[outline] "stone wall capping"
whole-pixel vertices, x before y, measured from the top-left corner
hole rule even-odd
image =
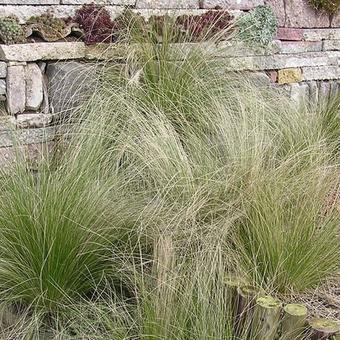
[[[26,61],[49,60],[81,59],[85,57],[85,44],[82,42],[57,42],[53,43],[49,42],[44,42],[42,43],[32,43],[12,45],[0,45],[0,60],[5,61],[21,61],[28,62]],[[1,62],[0,64],[0,70],[1,68]]]
[[[89,45],[85,47],[85,53],[84,58],[90,60],[117,60],[126,59],[128,52],[133,49],[133,46],[125,44],[108,44],[102,43],[94,45]]]
[[[180,0],[136,0],[135,8],[140,9],[198,9],[199,7],[199,1],[197,0],[184,0],[186,1]]]
[[[52,114],[30,113],[24,113],[16,116],[16,121],[15,119],[16,127],[20,129],[34,128],[38,128],[45,127],[51,124],[53,118]]]
[[[96,3],[99,4],[107,5],[126,6],[134,6],[136,2],[136,0],[96,0]],[[92,0],[56,0],[59,4],[59,1],[61,1],[61,4],[66,5],[78,5],[89,4],[95,2]],[[12,0],[15,1],[17,0]],[[36,0],[38,1],[40,0]]]

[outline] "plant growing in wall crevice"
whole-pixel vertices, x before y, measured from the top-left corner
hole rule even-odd
[[[322,10],[327,12],[333,14],[339,11],[340,9],[340,1],[338,0],[310,0],[311,5],[316,9],[318,10]]]
[[[25,38],[25,32],[21,25],[20,26],[18,18],[14,16],[9,16],[11,17],[0,18],[0,42],[2,42],[6,44],[13,44],[20,43],[24,42]]]
[[[274,38],[277,32],[278,23],[275,15],[271,7],[265,5],[263,6],[261,5],[252,10],[248,13],[242,16],[237,20],[236,24],[238,28],[238,38],[246,43],[250,45],[255,45],[266,46],[270,44]]]

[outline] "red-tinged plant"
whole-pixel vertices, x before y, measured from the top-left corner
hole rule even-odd
[[[214,37],[230,28],[233,20],[233,16],[227,11],[221,10],[211,10],[201,15],[193,16],[186,15],[180,16],[176,19],[176,24],[182,32],[183,31],[193,41],[199,41],[207,39]]]
[[[78,23],[80,27],[84,30],[85,36],[85,43],[89,44],[93,44],[103,42],[108,43],[115,42],[118,38],[118,34],[119,28],[116,22],[112,20],[109,13],[105,7],[103,6],[92,3],[93,4],[86,4],[76,11],[75,17],[73,19],[74,22]]]

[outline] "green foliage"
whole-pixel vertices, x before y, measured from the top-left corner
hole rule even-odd
[[[318,10],[323,10],[330,13],[335,13],[339,11],[340,9],[340,1],[338,0],[310,0],[310,2],[314,8],[315,7]]]
[[[25,41],[25,32],[22,27],[19,23],[19,21],[16,17],[12,16],[10,17],[0,18],[0,41],[1,41],[6,44],[13,44],[20,43]]]
[[[252,10],[248,13],[240,17],[236,24],[238,28],[238,35],[239,39],[249,44],[253,44],[257,45],[266,46],[273,40],[276,34],[278,25],[276,16],[270,6],[259,6]]]

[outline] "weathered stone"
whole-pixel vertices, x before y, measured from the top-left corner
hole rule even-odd
[[[53,126],[49,127],[40,128],[26,129],[22,129],[11,131],[0,131],[0,147],[9,147],[18,144],[31,144],[45,142],[54,140],[56,132],[56,127]]]
[[[285,54],[292,54],[308,52],[317,52],[322,51],[322,41],[292,41],[293,42],[285,41],[279,41],[278,44],[278,48],[280,53]]]
[[[298,83],[302,81],[302,72],[300,68],[291,68],[287,69],[283,69],[278,71],[278,82],[279,84],[283,84]]]
[[[20,23],[23,24],[33,15],[40,15],[44,13],[49,12],[55,16],[61,18],[70,17],[74,16],[76,11],[79,7],[79,5],[43,5],[39,6],[31,5],[19,5],[21,6],[13,5],[0,5],[0,17],[5,17],[9,16],[14,15],[18,18]],[[106,8],[112,18],[116,17],[124,10],[124,6],[106,6]]]
[[[136,1],[134,0],[97,0],[96,3],[97,4],[110,5],[129,6],[134,6]],[[88,4],[93,3],[93,0],[61,0],[61,4],[68,5],[77,5]]]
[[[25,108],[26,98],[25,73],[25,66],[9,66],[7,72],[7,82],[6,80],[7,88],[7,109],[9,113],[13,115],[15,114],[24,112]]]
[[[331,22],[331,27],[338,28],[340,27],[340,13],[338,13],[334,14],[334,15]]]
[[[29,128],[39,128],[47,126],[51,123],[53,118],[51,114],[47,114],[29,113],[23,113],[25,114],[20,114],[16,116],[16,126],[19,128],[24,128],[22,129]]]
[[[59,0],[2,0],[0,1],[1,5],[57,5],[60,3]]]
[[[43,99],[43,76],[39,67],[36,63],[29,63],[26,67],[26,110],[30,110],[37,111],[40,107],[42,103]]]
[[[303,40],[303,35],[304,31],[303,29],[295,28],[279,28],[277,33],[277,37],[279,40],[288,41],[299,41]]]
[[[340,40],[324,40],[323,43],[323,50],[327,51],[329,50],[333,50],[340,51]]]
[[[263,72],[247,72],[244,74],[246,78],[256,86],[262,87],[269,86],[271,82],[271,80],[267,74]]]
[[[6,95],[6,81],[2,79],[0,79],[0,96],[5,95]]]
[[[322,81],[319,85],[319,98],[318,102],[320,106],[324,106],[325,105],[329,102],[330,94],[330,84],[329,82]]]
[[[129,51],[134,47],[130,45],[130,47],[125,44],[104,44],[98,43],[100,44],[86,46],[85,51],[85,58],[91,60],[117,60],[126,59]]]
[[[304,67],[303,70],[303,79],[306,80],[321,80],[336,79],[340,79],[340,68],[337,66],[320,66],[316,67]]]
[[[290,97],[292,101],[294,101],[297,105],[301,105],[309,101],[309,87],[307,83],[301,83],[303,84],[295,83],[295,84],[291,84],[291,93]]]
[[[59,116],[67,116],[83,103],[90,94],[91,92],[95,90],[96,82],[96,69],[95,65],[79,63],[80,62],[69,61],[71,62],[60,62],[48,64],[46,73],[48,80],[48,87],[50,108],[50,112]]]
[[[315,81],[310,81],[308,82],[309,90],[309,101],[312,105],[316,106],[318,102],[318,98],[319,92],[318,83]]]
[[[7,66],[5,62],[0,62],[0,78],[5,78],[7,74]]]
[[[226,9],[248,10],[260,5],[264,5],[264,0],[204,0],[203,3],[203,8],[214,8],[218,6],[219,7]]]
[[[329,27],[330,23],[329,17],[325,12],[317,11],[310,6],[309,0],[296,0],[292,1],[285,1],[286,21],[286,27],[299,27],[303,28],[318,27]]]
[[[200,44],[179,44],[183,46],[187,46],[187,50],[191,49],[194,50],[201,49],[201,53],[208,53],[208,55],[219,57],[235,57],[252,56],[269,55],[278,53],[280,50],[280,41],[273,41],[273,43],[266,47],[255,46],[251,47],[246,44],[242,42],[236,41],[222,41],[215,46],[213,43],[207,42]],[[173,45],[178,45],[177,43]]]
[[[48,60],[53,60],[74,59],[83,58],[85,55],[85,44],[81,42],[57,42],[55,43],[37,43],[31,44],[9,45],[0,45],[0,59],[10,61],[25,61]]]
[[[264,0],[265,4],[271,6],[277,18],[279,27],[284,27],[285,25],[285,15],[286,17],[285,11],[285,7],[284,0]]]
[[[336,51],[332,51],[328,52],[304,53],[293,55],[284,54],[268,56],[253,56],[249,57],[227,58],[223,60],[226,67],[226,70],[231,71],[254,70],[267,70],[304,67],[320,66],[337,65],[339,56],[338,56]]]
[[[322,29],[307,29],[303,30],[303,39],[307,41],[311,41],[330,40],[340,40],[340,28],[324,28]]]
[[[199,8],[199,4],[197,0],[185,0],[187,1],[179,0],[137,0],[135,7],[138,9],[150,9],[154,8],[161,9],[181,9],[179,8],[192,9]]]
[[[330,99],[333,99],[338,97],[340,91],[339,90],[339,85],[338,87],[339,80],[335,80],[337,81],[331,81],[330,84]]]

